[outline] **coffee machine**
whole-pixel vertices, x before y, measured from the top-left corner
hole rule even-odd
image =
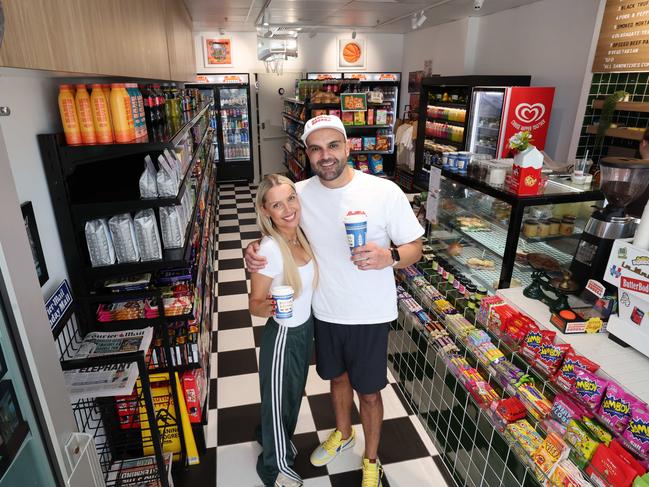
[[[602,282],[611,250],[615,239],[628,238],[633,237],[638,221],[626,214],[626,208],[630,203],[643,194],[649,183],[649,160],[635,159],[616,157],[608,157],[600,160],[600,188],[606,199],[607,203],[604,208],[598,209],[592,214],[585,227],[570,267],[574,279],[583,287],[591,279]]]

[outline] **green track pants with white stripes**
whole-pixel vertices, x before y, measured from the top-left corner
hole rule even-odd
[[[300,481],[299,476],[292,468],[297,453],[291,441],[297,422],[312,353],[314,330],[313,318],[309,317],[306,322],[296,327],[281,327],[273,318],[269,318],[264,328],[260,353],[260,365],[259,369],[261,401],[261,443],[264,448],[257,461],[257,472],[266,486],[272,486],[280,472],[289,477]]]

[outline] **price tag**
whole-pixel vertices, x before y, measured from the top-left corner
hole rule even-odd
[[[431,166],[429,178],[428,195],[426,203],[426,219],[432,223],[437,223],[438,217],[438,210],[441,179],[441,169],[435,166]]]
[[[585,329],[586,333],[593,334],[593,333],[597,333],[601,330],[603,325],[603,321],[599,318],[593,317],[595,318],[591,318],[586,322]]]

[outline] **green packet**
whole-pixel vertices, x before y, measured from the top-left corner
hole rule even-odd
[[[649,487],[649,473],[645,474],[646,475],[636,477],[636,478],[633,484],[633,487]]]
[[[584,416],[580,422],[589,430],[589,432],[608,447],[613,438],[612,434],[603,426],[593,419]]]

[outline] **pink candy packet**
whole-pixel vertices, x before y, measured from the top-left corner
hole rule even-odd
[[[623,436],[629,447],[633,449],[636,454],[646,458],[649,456],[649,412],[644,404],[632,407],[631,417],[627,428],[624,432]]]
[[[614,431],[621,434],[626,429],[631,417],[632,406],[634,408],[642,404],[631,395],[627,393],[618,385],[614,383],[609,383],[606,393],[599,410],[600,419]]]
[[[590,410],[595,411],[601,403],[608,385],[608,381],[586,370],[580,369],[575,371],[575,382],[573,383],[572,390],[573,394],[583,402]]]
[[[589,416],[590,414],[580,405],[576,403],[565,394],[560,393],[556,395],[552,406],[551,417],[565,427],[572,420],[579,420],[584,416]]]

